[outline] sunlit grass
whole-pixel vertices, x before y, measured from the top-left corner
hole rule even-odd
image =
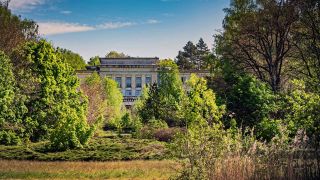
[[[18,161],[0,160],[0,178],[5,179],[10,179],[14,178],[23,179],[38,179],[42,178],[49,179],[93,179],[91,178],[100,179],[167,179],[171,176],[175,175],[177,171],[180,166],[176,162],[167,160],[161,161],[129,161],[107,162],[49,162],[27,161]]]

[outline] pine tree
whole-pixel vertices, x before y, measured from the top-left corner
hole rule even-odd
[[[176,58],[176,62],[180,69],[194,69],[197,62],[197,48],[190,40],[185,46],[183,49],[185,50],[183,51],[179,51],[179,53],[177,57]]]
[[[201,37],[200,39],[197,45],[196,44],[197,49],[197,53],[196,64],[197,69],[205,69],[206,67],[206,59],[210,53],[210,51],[207,45]]]

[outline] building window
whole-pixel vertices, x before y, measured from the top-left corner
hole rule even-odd
[[[130,90],[126,90],[125,92],[125,96],[132,96],[132,91]]]
[[[185,77],[181,77],[181,80],[183,84],[186,82],[186,78]]]
[[[136,77],[136,83],[135,81],[136,85],[136,88],[142,88],[142,78],[140,77]]]
[[[131,88],[132,86],[132,78],[130,77],[126,77],[126,88]]]
[[[122,77],[116,77],[115,80],[117,82],[118,86],[118,88],[122,88]]]
[[[141,94],[141,90],[136,90],[135,92],[135,96],[140,96]]]
[[[151,76],[147,76],[145,80],[146,85],[147,84],[151,84],[152,82],[152,77]]]

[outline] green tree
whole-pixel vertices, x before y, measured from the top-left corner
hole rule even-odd
[[[286,120],[290,130],[294,136],[298,130],[305,130],[308,136],[315,139],[319,144],[320,140],[320,101],[320,96],[319,94],[306,91],[306,87],[304,82],[300,80],[294,80],[293,83],[294,88],[287,96],[287,101],[286,108],[289,113],[286,114]]]
[[[106,58],[126,58],[130,56],[126,55],[123,53],[122,52],[120,53],[116,51],[110,51],[106,56]]]
[[[190,41],[183,47],[183,51],[179,51],[178,56],[176,58],[176,62],[180,69],[194,69],[197,59],[197,49],[196,45],[195,45]]]
[[[227,59],[231,60],[232,64],[236,67],[254,75],[259,79],[268,83],[274,92],[280,92],[283,88],[283,79],[290,74],[287,70],[293,50],[292,30],[297,22],[298,12],[293,3],[293,1],[280,1],[266,0],[262,1],[240,0],[233,0],[231,6],[231,7],[225,10],[227,13],[224,23],[224,31],[218,42],[219,55]]]
[[[200,39],[197,45],[196,44],[198,56],[196,61],[196,65],[197,69],[206,69],[207,67],[208,62],[209,64],[208,57],[210,55],[210,51],[207,45],[201,37]]]
[[[179,76],[179,72],[178,67],[172,60],[161,60],[160,63],[158,84],[154,84],[148,88],[148,91],[143,93],[144,94],[142,100],[144,102],[139,102],[138,111],[141,117],[143,122],[148,122],[152,119],[160,120],[164,120],[170,126],[180,125],[181,121],[180,117],[181,103],[184,97],[184,93],[181,80]]]
[[[37,90],[32,92],[32,97],[30,94],[26,94],[28,97],[27,108],[28,106],[28,113],[25,118],[25,122],[28,122],[28,131],[31,131],[31,140],[46,139],[50,137],[52,148],[57,149],[63,149],[79,147],[87,143],[92,135],[95,128],[94,126],[89,126],[86,121],[87,103],[87,99],[77,90],[79,86],[79,81],[75,74],[73,69],[67,64],[60,57],[56,52],[52,45],[44,40],[37,42],[30,42],[26,44],[21,52],[24,60],[29,65],[24,67],[24,71],[29,71],[33,76],[32,83],[36,83],[35,88]],[[26,86],[21,86],[19,88],[23,88]]]
[[[100,60],[99,56],[97,56],[90,58],[90,61],[88,63],[88,65],[92,66],[96,66],[101,64],[100,61]]]
[[[57,51],[61,57],[61,59],[65,61],[67,63],[73,68],[76,70],[81,70],[85,69],[86,65],[86,64],[83,58],[78,54],[66,49],[58,48],[57,47]]]
[[[26,107],[21,104],[16,103],[19,99],[16,97],[15,90],[16,89],[14,75],[12,71],[12,65],[9,58],[2,52],[0,50],[0,65],[1,63],[0,72],[0,129],[0,144],[10,145],[17,144],[21,141],[19,137],[22,137],[21,132],[25,129],[21,127],[22,121],[22,117],[23,113],[26,113]]]
[[[187,83],[189,89],[187,97],[187,101],[184,106],[183,110],[185,114],[184,116],[186,121],[187,121],[187,124],[193,123],[197,123],[203,120],[205,120],[206,121],[208,125],[212,126],[214,124],[220,124],[221,122],[222,114],[223,116],[225,107],[223,106],[218,106],[216,103],[216,97],[212,90],[207,87],[207,83],[205,79],[197,77],[195,74],[191,74],[191,76]]]

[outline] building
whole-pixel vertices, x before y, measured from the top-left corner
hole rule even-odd
[[[156,57],[152,58],[129,57],[127,58],[100,58],[101,65],[95,66],[88,66],[86,71],[78,71],[77,74],[80,79],[82,79],[88,76],[95,71],[99,73],[103,77],[109,77],[113,79],[117,82],[120,89],[124,97],[124,105],[128,107],[133,105],[134,101],[140,96],[142,92],[142,88],[147,84],[151,84],[158,81],[158,68],[159,58]],[[181,71],[180,74],[182,82],[185,83],[190,77],[191,73],[195,73],[202,77],[206,76],[210,73],[207,71],[197,71],[193,70],[191,71]]]

